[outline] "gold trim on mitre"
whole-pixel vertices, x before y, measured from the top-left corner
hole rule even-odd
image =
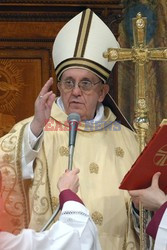
[[[84,55],[85,50],[87,42],[89,32],[91,24],[92,16],[93,16],[93,12],[89,9],[85,10],[87,11],[83,11],[80,24],[77,40],[75,49],[74,53],[74,57],[83,57]]]
[[[99,64],[90,60],[83,58],[69,58],[58,65],[55,70],[57,76],[59,80],[61,76],[64,71],[68,68],[86,68],[91,71],[97,75],[105,81],[108,79],[110,72],[110,71],[106,69],[106,68]]]

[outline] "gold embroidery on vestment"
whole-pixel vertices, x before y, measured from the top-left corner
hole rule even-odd
[[[44,217],[40,218],[42,217],[40,217],[35,220],[37,225],[41,225],[41,228],[46,222]]]
[[[124,151],[121,147],[117,147],[116,149],[115,147],[115,151],[116,155],[123,158],[124,156]]]
[[[101,226],[103,221],[103,217],[101,213],[97,211],[96,211],[92,213],[92,216],[91,216],[95,224]]]
[[[9,223],[9,227],[10,232],[15,233],[19,233],[22,228],[28,227],[28,223],[29,219],[28,211],[23,184],[22,178],[21,159],[21,150],[24,128],[25,128],[25,124],[20,131],[19,136],[9,134],[1,141],[0,147],[4,154],[2,157],[3,161],[0,164],[0,170],[2,174],[2,182],[1,195],[3,198],[4,203],[3,206],[4,212],[10,219]],[[8,153],[11,152],[12,154]]]
[[[19,227],[21,226],[21,222],[20,219],[16,218],[13,218],[11,221],[14,226]]]
[[[91,163],[89,166],[90,173],[94,173],[98,174],[99,168],[99,166],[95,163]]]
[[[37,159],[35,160],[40,162],[36,165],[36,168],[34,174],[34,179],[33,186],[34,190],[33,193],[32,206],[33,212],[39,215],[43,215],[48,211],[49,207],[49,198],[48,200],[47,196],[42,196],[42,195],[39,190],[40,185],[41,186],[45,186],[46,184],[43,179],[44,175],[45,177],[45,172],[46,170],[42,162],[39,158],[35,158]]]
[[[63,146],[61,146],[59,150],[60,155],[63,156],[68,156],[69,155],[69,151],[68,148],[67,148]]]
[[[59,203],[59,199],[58,198],[53,196],[52,199],[52,207],[54,211],[57,207]]]
[[[1,143],[0,147],[2,150],[3,151],[7,153],[8,152],[10,152],[14,150],[16,146],[17,138],[17,136],[13,135],[12,137],[9,133],[9,135],[7,135]]]
[[[5,155],[4,154],[2,158],[4,163],[9,163],[13,161],[14,159],[14,157],[12,155],[6,154]]]
[[[128,242],[124,242],[123,250],[127,250],[128,249],[132,250],[136,250],[136,246],[134,242],[132,241]]]

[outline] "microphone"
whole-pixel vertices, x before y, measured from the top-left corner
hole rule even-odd
[[[69,154],[68,169],[71,170],[72,170],[73,156],[75,144],[75,142],[77,131],[78,126],[80,119],[80,115],[76,113],[73,113],[69,114],[67,119],[69,123]]]
[[[70,114],[69,114],[67,119],[69,123],[69,155],[68,166],[68,170],[72,170],[73,157],[75,142],[77,131],[78,126],[80,119],[80,115],[76,113],[72,113]],[[48,221],[41,230],[41,232],[45,231],[52,222],[57,215],[60,209],[60,204],[59,204]]]
[[[74,146],[75,146],[75,142],[77,130],[80,119],[80,115],[76,113],[72,113],[70,114],[69,114],[67,119],[69,123],[69,146],[73,145]]]

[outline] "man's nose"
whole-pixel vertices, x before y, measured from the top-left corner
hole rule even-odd
[[[75,96],[81,95],[82,92],[79,86],[77,85],[79,84],[75,84],[74,88],[72,90],[73,95],[77,95]]]

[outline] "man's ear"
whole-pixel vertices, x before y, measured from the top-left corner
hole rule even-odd
[[[102,86],[101,93],[99,97],[99,101],[98,99],[99,102],[103,102],[103,101],[105,97],[109,91],[109,85],[107,84],[103,84]]]

